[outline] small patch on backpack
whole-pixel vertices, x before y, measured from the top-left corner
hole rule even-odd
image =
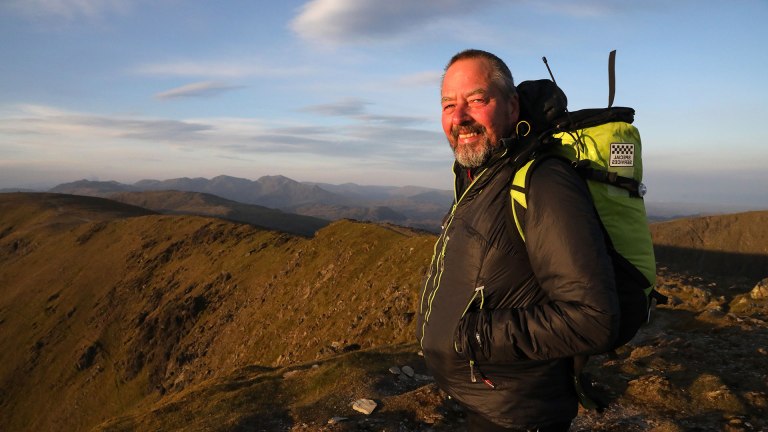
[[[634,167],[634,153],[635,143],[610,143],[610,157],[609,166],[614,167]]]

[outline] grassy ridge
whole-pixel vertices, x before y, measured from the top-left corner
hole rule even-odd
[[[411,341],[419,277],[427,263],[433,237],[401,229],[343,221],[331,224],[311,240],[202,217],[156,215],[106,200],[98,201],[100,218],[95,219],[87,205],[74,205],[62,214],[60,196],[41,195],[29,196],[3,196],[0,200],[0,287],[0,384],[2,388],[0,430],[84,430],[113,417],[152,404],[206,380],[216,379],[248,366],[279,367],[332,356],[342,351]]]
[[[328,225],[329,221],[314,217],[288,213],[278,210],[256,205],[245,204],[229,200],[205,193],[170,191],[148,191],[144,192],[125,192],[109,195],[110,199],[168,214],[187,214],[203,216],[210,216],[238,222],[242,222],[272,230],[309,236],[313,235],[319,229]]]
[[[412,339],[420,279],[431,255],[434,236],[399,227],[340,221],[323,228],[311,239],[206,217],[165,215],[104,199],[50,194],[0,194],[0,431],[95,430],[99,431],[366,430],[464,430],[462,414],[432,384],[396,378],[388,372],[389,366],[407,364],[426,374]],[[677,221],[652,226],[660,265],[659,288],[673,300],[656,312],[656,320],[614,356],[595,356],[588,367],[600,383],[608,383],[614,402],[606,416],[582,412],[573,425],[575,430],[615,431],[756,430],[767,427],[768,391],[764,372],[768,366],[768,299],[754,299],[749,293],[756,280],[724,269],[717,279],[699,277],[695,272],[723,262],[740,270],[758,269],[765,256],[764,212],[703,220]],[[356,414],[349,408],[352,399],[373,396],[381,405],[371,418]],[[331,427],[326,420],[337,415],[352,417],[350,421]],[[684,275],[670,270],[672,264],[687,268]]]

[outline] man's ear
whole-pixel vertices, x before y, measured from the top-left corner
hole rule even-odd
[[[520,108],[519,97],[516,92],[510,100],[509,99],[510,120],[512,124],[516,124],[518,122],[520,114]]]

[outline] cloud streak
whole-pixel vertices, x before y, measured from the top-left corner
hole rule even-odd
[[[396,85],[407,87],[426,87],[439,88],[442,77],[442,72],[438,70],[434,71],[427,71],[406,75],[401,77],[396,80]]]
[[[246,62],[235,60],[229,61],[225,60],[219,61],[200,61],[182,60],[178,61],[145,64],[137,67],[131,72],[141,75],[167,77],[239,78],[257,76],[277,77],[286,76],[300,76],[312,72],[306,67],[273,67],[257,62]]]
[[[396,38],[401,35],[434,23],[442,18],[460,16],[467,13],[466,2],[458,0],[389,0],[385,2],[377,0],[312,0],[303,6],[300,12],[289,24],[290,29],[302,38],[311,42],[334,45]],[[475,9],[494,4],[495,0],[474,0],[471,6]]]
[[[230,85],[213,81],[204,81],[189,84],[161,92],[156,94],[154,97],[158,99],[170,99],[194,97],[212,97],[228,91],[244,88],[242,86]]]
[[[212,130],[212,126],[197,122],[162,119],[154,119],[107,116],[66,111],[44,106],[30,105],[23,105],[18,112],[13,115],[0,118],[0,134],[32,136],[39,135],[41,143],[46,143],[52,136],[70,142],[85,142],[104,139],[128,139],[174,141],[182,142],[200,139],[200,132]]]
[[[367,107],[374,104],[357,98],[347,98],[336,102],[309,106],[300,109],[299,111],[312,113],[324,116],[333,117],[343,117],[348,118],[362,122],[369,126],[374,126],[377,124],[383,124],[391,126],[398,126],[402,127],[425,123],[433,120],[428,118],[415,116],[404,116],[371,114],[367,113]]]
[[[361,115],[365,113],[366,107],[369,103],[357,98],[348,98],[334,103],[314,105],[302,108],[301,111],[309,112],[326,116],[344,116],[344,117]]]
[[[389,0],[385,2],[377,0],[311,0],[304,5],[288,26],[296,35],[309,42],[329,46],[366,43],[398,39],[418,31],[439,28],[449,22],[453,32],[463,32],[465,24],[477,14],[487,10],[495,10],[494,14],[508,14],[511,26],[520,8],[530,7],[548,13],[580,19],[590,19],[653,9],[663,9],[664,4],[656,0],[644,2],[628,2],[620,0],[557,0],[542,2],[530,0],[519,0],[512,2],[502,2],[498,0],[474,0],[469,8],[464,0]],[[464,41],[478,36],[476,30],[463,34]]]
[[[663,10],[665,4],[656,0],[641,2],[629,2],[617,0],[581,0],[577,1],[565,0],[558,0],[554,1],[540,2],[531,3],[536,7],[548,13],[569,16],[575,18],[600,18],[625,13],[634,13],[641,11],[655,9],[659,9]]]
[[[135,148],[134,143],[142,143],[159,155],[174,150],[218,150],[232,157],[242,153],[265,156],[280,154],[304,154],[345,160],[351,158],[367,158],[387,160],[394,164],[417,164],[431,159],[435,144],[444,141],[440,133],[409,126],[416,123],[415,118],[364,114],[351,107],[347,112],[354,123],[347,125],[283,124],[250,118],[216,118],[180,120],[101,115],[66,111],[44,106],[25,105],[12,115],[5,114],[0,119],[0,136],[24,137],[25,142],[38,149],[66,147],[76,151],[86,151],[90,148]],[[0,142],[0,154],[15,149],[12,138],[5,143]],[[156,144],[167,144],[163,148]]]
[[[4,6],[23,15],[33,17],[45,17],[62,18],[68,20],[72,20],[82,17],[89,19],[98,18],[104,15],[112,13],[127,13],[133,6],[136,0],[6,0]]]

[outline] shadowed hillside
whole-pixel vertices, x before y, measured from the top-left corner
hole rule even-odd
[[[166,214],[185,214],[216,217],[237,222],[242,222],[278,231],[297,234],[305,236],[312,236],[319,229],[328,225],[329,221],[313,217],[294,214],[261,206],[244,204],[224,199],[214,195],[192,192],[166,191],[154,192],[128,192],[112,194],[108,197],[113,200],[142,207]]]
[[[47,194],[2,194],[0,204],[0,431],[21,431],[453,431],[465,431],[463,413],[430,381],[413,339],[420,280],[432,252],[435,237],[396,226],[339,221],[331,224],[309,239],[211,218],[159,214],[105,199]],[[588,369],[613,402],[605,415],[582,411],[572,431],[748,431],[768,428],[768,325],[768,300],[749,295],[755,281],[723,277],[716,280],[661,268],[659,286],[674,301],[657,311],[655,321],[614,356],[594,356]],[[351,410],[353,400],[370,397],[380,404],[369,417]],[[392,373],[393,366],[412,366],[416,374]]]
[[[757,280],[768,277],[768,210],[727,215],[722,215],[683,219],[653,224],[651,226],[657,261],[664,263],[679,271],[686,271],[696,274],[707,274],[715,276],[742,276]]]

